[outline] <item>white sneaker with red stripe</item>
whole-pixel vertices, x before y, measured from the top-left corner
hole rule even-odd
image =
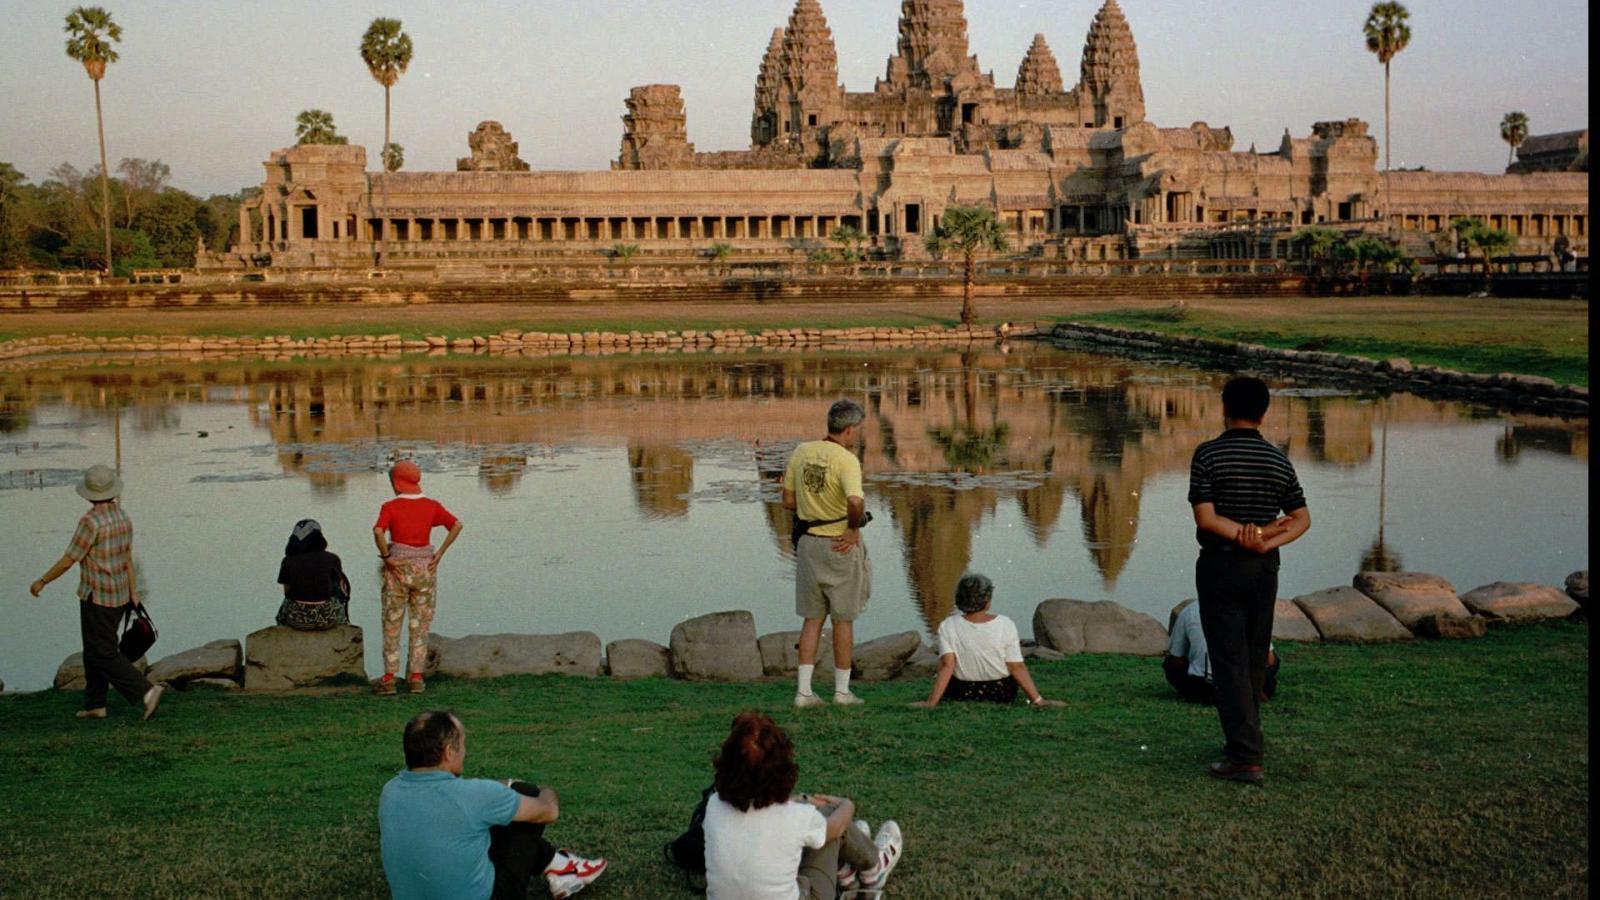
[[[898,824],[893,820],[886,820],[881,826],[874,840],[879,852],[879,864],[871,870],[863,871],[858,874],[860,889],[865,890],[881,890],[890,874],[899,861],[903,848],[904,839]]]
[[[574,856],[564,850],[558,850],[544,873],[546,877],[551,895],[556,900],[563,900],[577,893],[600,876],[608,865],[605,858],[588,859]]]

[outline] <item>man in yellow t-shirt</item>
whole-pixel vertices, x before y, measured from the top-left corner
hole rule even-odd
[[[783,503],[806,528],[797,542],[796,611],[804,620],[799,645],[797,707],[817,706],[824,702],[813,692],[811,683],[823,624],[830,616],[833,621],[833,648],[835,668],[834,703],[848,705],[863,703],[849,688],[853,649],[853,622],[864,610],[870,595],[871,567],[859,530],[866,520],[860,462],[850,448],[856,444],[865,414],[859,403],[843,398],[829,407],[827,439],[802,443],[792,454],[783,478]]]

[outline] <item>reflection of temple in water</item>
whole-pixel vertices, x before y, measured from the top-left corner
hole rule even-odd
[[[339,493],[350,473],[317,454],[318,446],[394,442],[467,447],[475,454],[480,484],[491,494],[513,493],[528,463],[527,445],[626,445],[634,502],[646,518],[686,516],[693,495],[694,445],[737,442],[754,448],[755,475],[769,484],[758,515],[780,552],[788,553],[790,515],[769,494],[793,443],[823,436],[827,404],[841,395],[862,399],[868,411],[862,452],[871,506],[880,512],[869,542],[895,534],[903,544],[911,591],[931,626],[948,612],[955,582],[970,563],[978,527],[1013,501],[1033,543],[1045,549],[1060,531],[1068,503],[1075,503],[1086,557],[1109,587],[1127,569],[1140,527],[1142,495],[1154,477],[1184,477],[1194,445],[1221,430],[1220,387],[1226,376],[1019,344],[1010,353],[932,349],[828,354],[673,355],[375,362],[346,361],[146,368],[85,373],[42,371],[0,378],[0,396],[9,422],[24,421],[39,404],[62,403],[91,415],[132,406],[136,428],[173,429],[185,404],[245,403],[252,423],[272,436],[282,472],[305,478],[318,492]],[[1363,397],[1289,395],[1275,397],[1265,433],[1296,461],[1352,468],[1375,463],[1379,407]],[[1528,450],[1587,458],[1587,421],[1518,417],[1488,450],[1509,463]],[[1388,400],[1389,423],[1414,429],[1459,424],[1474,413],[1466,406],[1396,394]],[[907,474],[968,473],[972,480],[958,489],[935,478],[895,478]],[[1057,546],[1064,571],[1077,571],[1073,547]]]

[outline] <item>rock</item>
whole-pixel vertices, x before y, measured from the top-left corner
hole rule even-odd
[[[65,691],[83,691],[86,687],[86,681],[81,650],[67,656],[59,666],[53,681],[55,689]],[[146,658],[142,657],[134,665],[142,672],[147,671],[148,663]]]
[[[1291,600],[1280,598],[1276,601],[1272,637],[1273,641],[1319,642],[1322,638],[1315,625],[1302,609]]]
[[[796,630],[773,633],[761,636],[757,643],[765,676],[786,676],[795,674],[798,667],[798,643],[801,631]],[[834,667],[832,651],[832,629],[825,627],[821,633],[813,677],[824,677],[831,678]]]
[[[1374,642],[1408,640],[1413,636],[1395,617],[1365,594],[1352,587],[1340,586],[1296,597],[1293,601],[1313,623],[1324,641],[1355,642]]]
[[[891,679],[903,669],[909,659],[922,646],[919,632],[907,631],[857,644],[854,649],[852,670],[855,677],[865,681],[882,681]]]
[[[1033,619],[1034,636],[1039,645],[1067,654],[1084,653],[1118,653],[1145,656],[1161,656],[1167,645],[1167,634],[1158,621],[1147,615],[1130,610],[1110,601],[1085,601],[1070,599],[1051,599],[1038,604]]]
[[[651,677],[671,677],[671,660],[668,648],[654,642],[638,639],[623,639],[606,644],[607,671],[612,677],[624,679]]]
[[[210,642],[202,646],[163,658],[150,668],[147,675],[152,682],[166,682],[181,686],[193,680],[203,678],[218,678],[238,681],[243,675],[243,654],[241,645],[237,640],[225,639]]]
[[[1588,573],[1586,569],[1570,574],[1565,581],[1566,594],[1586,608],[1588,597]]]
[[[1463,617],[1455,617],[1435,615],[1426,615],[1418,622],[1415,631],[1418,637],[1433,639],[1458,639],[1482,637],[1486,632],[1486,623],[1484,619],[1473,616]]]
[[[742,681],[759,679],[762,675],[762,661],[757,642],[753,616],[748,610],[714,612],[677,623],[671,632],[670,647],[674,674],[678,677],[697,680]]]
[[[593,677],[601,674],[601,641],[593,632],[580,631],[548,635],[501,634],[485,635],[470,635],[457,639],[441,638],[437,645],[437,674],[457,678],[489,678],[522,674],[567,674]]]
[[[358,626],[342,625],[323,631],[301,631],[281,626],[263,628],[248,635],[245,642],[245,689],[252,691],[288,690],[322,684],[342,679],[365,681],[362,631]]]
[[[1022,655],[1025,661],[1054,662],[1066,659],[1065,654],[1052,649],[1033,644],[1022,647]]]
[[[935,647],[925,643],[920,643],[918,648],[907,661],[898,674],[896,678],[903,680],[932,678],[936,675],[939,664],[939,655]]]
[[[1354,587],[1374,600],[1408,628],[1414,629],[1418,621],[1428,615],[1463,618],[1470,615],[1457,596],[1453,585],[1441,577],[1424,573],[1391,573],[1390,572],[1360,572],[1353,580]]]
[[[1577,602],[1557,588],[1534,583],[1501,581],[1482,586],[1462,595],[1461,600],[1471,612],[1490,619],[1508,621],[1565,618],[1581,609]]]

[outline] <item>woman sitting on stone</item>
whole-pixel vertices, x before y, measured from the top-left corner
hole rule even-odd
[[[1021,687],[1031,706],[1063,706],[1062,701],[1044,699],[1033,683],[1022,657],[1018,632],[1011,618],[989,612],[993,593],[992,581],[980,574],[968,574],[960,578],[954,600],[958,611],[943,621],[938,630],[940,660],[939,667],[929,698],[911,705],[932,708],[943,699],[1012,703]]]
[[[350,588],[338,556],[327,550],[327,542],[318,523],[311,519],[303,519],[296,523],[286,546],[278,577],[278,583],[283,585],[284,597],[276,618],[277,624],[304,631],[320,631],[349,623],[347,606]]]
[[[748,710],[735,718],[730,734],[714,759],[714,792],[707,801],[704,824],[707,900],[832,900],[840,889],[880,890],[902,853],[900,828],[893,820],[884,822],[875,839],[868,840],[869,825],[853,818],[854,806],[850,799],[817,794],[790,799],[799,775],[793,746],[785,732],[764,714]]]

